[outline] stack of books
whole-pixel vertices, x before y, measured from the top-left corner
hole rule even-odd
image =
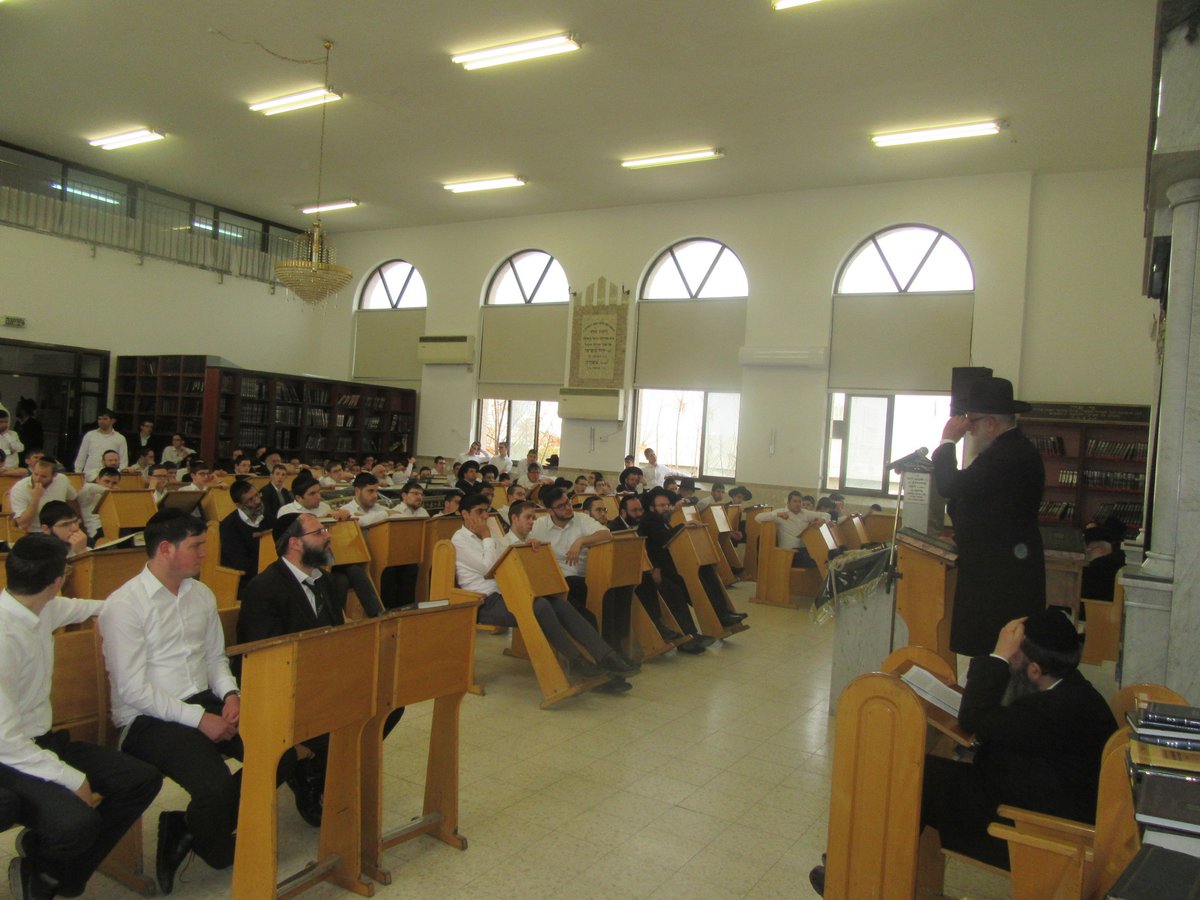
[[[1152,703],[1129,713],[1127,718],[1134,731],[1129,747],[1130,767],[1135,787],[1135,816],[1143,828],[1143,843],[1169,849],[1200,858],[1200,708],[1166,703]]]

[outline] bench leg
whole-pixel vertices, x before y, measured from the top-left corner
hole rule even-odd
[[[142,896],[149,897],[156,895],[156,882],[144,873],[143,856],[143,820],[139,818],[100,865],[99,869],[102,873]]]

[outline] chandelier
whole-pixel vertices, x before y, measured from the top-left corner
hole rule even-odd
[[[318,210],[313,227],[295,242],[295,257],[277,261],[274,267],[277,280],[304,302],[315,305],[336,294],[351,281],[352,273],[349,269],[335,264],[335,252],[325,243],[322,233],[321,216]],[[322,103],[321,117],[316,204],[319,210],[321,203],[327,103]],[[325,56],[324,83],[326,90],[330,90],[329,71],[329,60],[332,41],[324,40]]]

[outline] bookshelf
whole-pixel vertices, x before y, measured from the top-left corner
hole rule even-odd
[[[167,442],[174,431],[183,433],[189,446],[197,448],[206,460],[226,459],[236,447],[276,446],[286,455],[297,455],[307,461],[318,457],[407,452],[414,449],[416,396],[412,390],[308,378],[242,369],[212,356],[118,356],[114,406],[123,423],[151,417],[156,423],[156,434]]]
[[[1128,535],[1134,535],[1142,525],[1148,463],[1150,407],[1145,406],[1054,403],[1035,403],[1032,411],[1021,416],[1020,427],[1040,451],[1045,466],[1046,478],[1040,517],[1046,523],[1067,522],[1081,529],[1087,522],[1115,515],[1125,523]]]

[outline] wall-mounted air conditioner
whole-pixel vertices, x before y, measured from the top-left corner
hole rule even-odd
[[[424,365],[473,365],[475,361],[475,339],[473,335],[426,335],[418,338],[417,356],[420,363]]]
[[[558,415],[563,419],[599,420],[604,421],[622,421],[624,417],[624,391],[620,389],[576,388],[560,388],[559,393]]]

